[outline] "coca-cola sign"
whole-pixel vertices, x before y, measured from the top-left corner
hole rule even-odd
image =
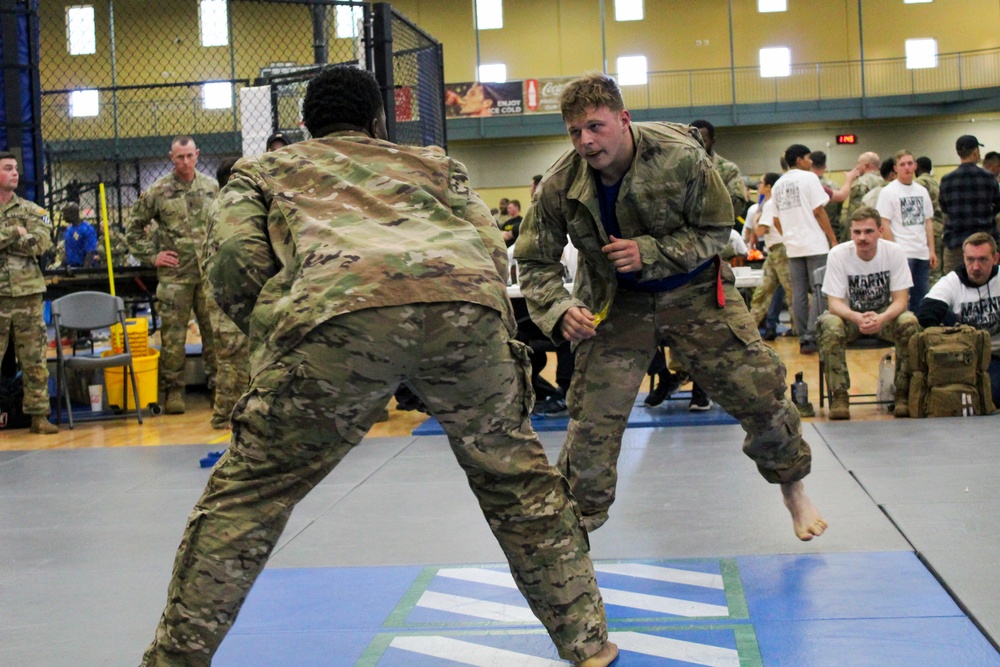
[[[526,103],[525,108],[527,112],[540,113],[560,113],[559,99],[564,88],[573,78],[556,78],[534,79],[525,82],[525,97]],[[532,91],[529,85],[533,86],[537,98],[532,105]]]

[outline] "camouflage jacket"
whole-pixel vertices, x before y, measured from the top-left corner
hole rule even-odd
[[[631,130],[636,150],[630,170],[624,175],[617,203],[617,218],[624,236],[638,243],[642,263],[641,280],[651,280],[689,272],[726,248],[733,224],[732,202],[721,178],[703,147],[697,129],[674,123],[631,123]],[[600,249],[610,242],[601,221],[594,172],[575,151],[569,151],[553,165],[545,176],[521,226],[515,250],[521,285],[532,319],[549,336],[555,338],[558,321],[569,308],[577,305],[597,314],[613,301],[617,283],[615,268]],[[563,288],[561,257],[568,236],[580,254],[572,296]]]
[[[294,347],[315,327],[338,315],[369,308],[452,301],[476,303],[497,310],[510,333],[516,328],[506,289],[508,259],[505,244],[487,205],[469,188],[467,169],[437,148],[404,147],[370,138],[359,132],[340,132],[238,162],[216,205],[210,231],[214,247],[206,266],[213,294],[223,311],[250,337],[252,368],[259,369]]]
[[[11,200],[5,205],[0,205],[0,296],[15,297],[44,293],[46,289],[44,278],[37,259],[52,246],[51,223],[45,210],[33,203],[14,194]],[[22,239],[16,228],[20,226],[27,230],[28,236]]]
[[[736,164],[715,153],[711,157],[714,165],[721,177],[729,194],[734,211],[734,223],[736,216],[743,216],[747,208],[748,200],[748,195],[742,174]]]
[[[940,186],[937,180],[929,173],[925,173],[915,177],[914,181],[927,189],[932,202],[933,210],[933,220],[937,223],[943,223],[945,216],[939,202],[940,196]]]
[[[158,280],[176,283],[197,283],[201,281],[202,255],[206,239],[208,218],[212,200],[218,192],[217,181],[197,171],[192,183],[182,183],[172,172],[153,183],[141,196],[133,207],[126,228],[126,236],[130,252],[144,265],[152,265],[157,254],[162,251],[175,251],[178,255],[179,267],[157,267]],[[155,232],[149,225],[155,220]]]
[[[853,181],[851,185],[849,198],[842,207],[841,214],[841,230],[850,230],[850,219],[853,214],[862,204],[862,200],[865,195],[874,188],[882,185],[883,181],[878,171],[870,171],[860,176]]]

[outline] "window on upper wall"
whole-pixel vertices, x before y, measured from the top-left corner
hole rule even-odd
[[[627,56],[617,58],[618,82],[620,86],[635,85],[641,85],[646,84],[648,79],[647,72],[647,58],[644,56]]]
[[[231,82],[213,82],[202,85],[203,109],[227,109],[232,107],[233,88]]]
[[[507,73],[505,64],[500,63],[498,64],[483,64],[479,66],[478,73],[478,81],[482,82],[503,83],[507,81]]]
[[[477,28],[480,30],[497,29],[503,28],[503,11],[502,0],[475,0]]]
[[[758,0],[758,13],[783,12],[787,11],[787,0]]]
[[[904,4],[912,4],[929,3],[933,1],[931,0],[904,0]]]
[[[620,22],[625,21],[639,21],[644,19],[644,13],[643,0],[615,0],[615,19]]]
[[[93,6],[87,5],[83,6],[71,6],[66,8],[67,49],[70,55],[76,55],[95,54],[96,48],[95,15]]]
[[[98,116],[99,110],[99,91],[90,89],[70,91],[69,98],[69,115],[74,118]]]
[[[760,65],[760,75],[765,78],[776,77],[786,77],[790,75],[791,60],[790,49],[783,47],[774,47],[768,48],[760,49],[759,55]]]
[[[926,38],[922,39],[910,39],[905,41],[906,65],[908,69],[932,68],[937,67],[937,47],[936,40],[931,38]]]
[[[226,0],[200,0],[199,7],[200,40],[203,47],[224,46],[228,44],[228,20]]]
[[[358,36],[358,28],[359,22],[363,20],[363,8],[359,6],[337,6],[335,9],[335,34],[336,38],[354,38]]]

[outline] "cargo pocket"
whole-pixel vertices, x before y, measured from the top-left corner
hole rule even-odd
[[[232,415],[232,424],[233,434],[230,447],[247,458],[261,462],[266,460],[268,453],[267,449],[274,440],[274,429],[290,426],[286,424],[276,424],[272,414],[275,400],[283,395],[295,377],[298,364],[290,366],[274,364],[254,378],[249,389],[237,402]]]
[[[531,381],[531,370],[530,347],[518,341],[511,339],[508,343],[514,363],[514,368],[517,385],[520,396],[520,410],[519,421],[524,425],[527,421],[530,425],[530,417],[534,404],[535,398]]]

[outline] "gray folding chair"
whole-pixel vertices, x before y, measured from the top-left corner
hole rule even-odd
[[[133,362],[126,327],[124,303],[121,298],[100,292],[90,291],[81,291],[58,298],[51,305],[52,320],[55,328],[57,359],[57,404],[56,421],[59,421],[62,403],[65,399],[69,426],[74,427],[66,370],[71,369],[85,372],[112,367],[128,367],[129,375],[122,374],[124,384],[130,375],[136,415],[139,423],[143,423]],[[64,329],[94,330],[108,327],[116,323],[122,327],[124,346],[124,352],[100,357],[72,355],[64,355],[61,344]],[[121,396],[126,396],[125,386]],[[127,398],[123,402],[127,408]],[[129,413],[127,409],[122,414]]]

